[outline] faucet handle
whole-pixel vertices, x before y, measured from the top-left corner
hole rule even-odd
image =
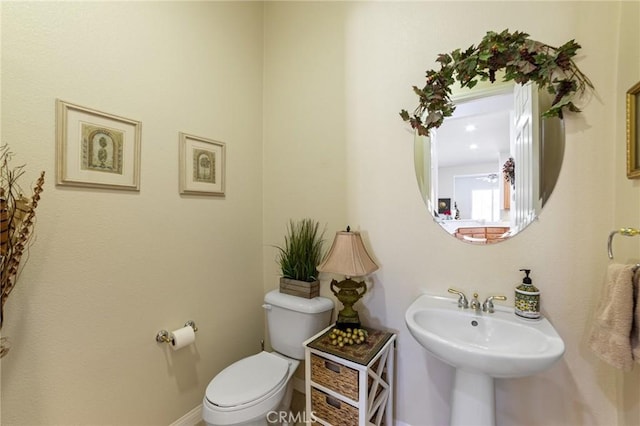
[[[489,296],[482,305],[482,309],[484,312],[493,313],[495,312],[493,301],[494,300],[506,301],[508,297],[500,295],[496,295],[494,296]]]
[[[452,288],[449,288],[448,291],[449,293],[456,294],[459,296],[458,303],[458,307],[465,309],[469,308],[469,303],[467,299],[467,298],[463,292],[456,290]]]
[[[473,292],[473,298],[470,302],[470,308],[475,310],[478,311],[480,310],[481,306],[480,302],[478,299],[478,293]]]

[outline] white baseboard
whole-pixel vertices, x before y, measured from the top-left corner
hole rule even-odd
[[[195,426],[202,422],[202,403],[174,422],[169,425],[171,426]]]
[[[394,420],[394,422],[395,426],[411,426],[410,424],[402,422],[403,421]]]

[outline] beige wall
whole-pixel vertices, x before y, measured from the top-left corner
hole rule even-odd
[[[626,167],[625,120],[626,106],[624,93],[640,80],[640,28],[638,24],[640,20],[640,4],[636,1],[635,4],[627,3],[620,10],[620,28],[618,58],[618,66],[616,70],[616,93],[620,94],[613,107],[616,111],[615,130],[615,162],[614,191],[615,197],[614,228],[627,226],[638,227],[640,215],[640,181],[627,179],[625,173]],[[635,367],[631,373],[616,373],[617,386],[616,391],[616,403],[619,410],[619,425],[627,425],[640,424],[640,367]],[[615,261],[640,262],[640,239],[619,237],[615,241]]]
[[[38,211],[37,236],[18,286],[7,305],[3,335],[12,337],[13,349],[2,361],[2,425],[71,424],[169,424],[200,404],[210,378],[230,362],[260,350],[262,311],[262,37],[263,7],[261,3],[37,2],[2,3],[2,140],[17,153],[16,164],[28,163],[28,184],[42,168],[47,174],[46,188]],[[142,121],[141,191],[137,193],[54,186],[55,120],[54,107],[57,98]],[[224,199],[179,196],[178,185],[178,131],[224,141],[227,145],[227,194]],[[199,327],[196,345],[175,353],[154,339],[159,329],[176,329],[192,318]]]
[[[578,2],[555,3],[355,2],[305,6],[287,3],[266,4],[265,122],[265,180],[278,178],[278,185],[265,185],[265,235],[278,235],[287,217],[308,212],[303,208],[313,202],[315,218],[328,222],[331,233],[347,224],[364,231],[381,269],[373,275],[371,291],[359,305],[367,323],[392,328],[399,333],[397,366],[396,419],[412,425],[446,425],[452,370],[426,354],[406,330],[403,315],[410,302],[424,290],[444,294],[451,285],[467,292],[478,291],[482,297],[492,294],[513,295],[513,288],[520,280],[519,268],[529,267],[543,294],[543,311],[564,338],[568,348],[563,359],[548,372],[530,378],[497,381],[498,425],[625,425],[619,406],[624,392],[614,370],[599,362],[584,345],[586,331],[607,264],[605,245],[609,230],[618,225],[612,206],[620,199],[612,190],[622,172],[617,159],[623,147],[620,99],[628,83],[618,82],[615,70],[630,67],[625,78],[638,81],[638,36],[630,22],[638,12],[638,4]],[[426,69],[435,67],[436,54],[477,43],[487,30],[526,30],[534,38],[556,46],[574,38],[583,46],[577,63],[597,87],[597,95],[586,100],[583,114],[566,119],[567,147],[560,181],[539,220],[518,237],[496,246],[474,247],[455,241],[435,225],[424,209],[413,170],[413,136],[397,114],[402,108],[413,109],[417,102],[410,85],[420,85]],[[637,218],[637,187],[632,188],[627,220]],[[283,170],[291,165],[310,164],[309,169],[291,177]],[[320,170],[319,146],[331,153],[324,171]],[[265,262],[267,288],[272,287],[272,268]],[[309,150],[294,149],[304,142]],[[276,96],[296,102],[277,102]],[[289,200],[302,201],[290,208]],[[344,180],[335,180],[336,174],[344,174]],[[326,280],[321,289],[327,294]],[[283,202],[289,211],[278,207]]]
[[[276,252],[272,245],[282,243],[287,223],[291,219],[311,217],[326,225],[325,240],[329,246],[336,230],[346,228],[346,190],[350,183],[348,176],[351,164],[347,162],[347,117],[345,96],[347,92],[343,66],[345,51],[345,36],[340,3],[328,4],[309,2],[268,2],[265,6],[265,25],[264,164],[264,275],[265,291],[278,286],[278,267],[275,261]]]
[[[402,315],[412,300],[424,290],[444,293],[449,286],[486,294],[511,294],[523,267],[529,267],[543,294],[543,311],[565,339],[568,348],[563,360],[546,373],[530,378],[497,382],[498,423],[513,425],[623,425],[638,418],[637,375],[623,376],[598,361],[583,344],[606,266],[605,238],[613,227],[637,224],[639,185],[624,178],[623,92],[640,78],[637,2],[495,3],[461,2],[187,3],[2,3],[2,141],[10,144],[28,166],[31,180],[41,168],[49,173],[46,191],[39,211],[38,238],[18,287],[8,304],[4,334],[14,338],[13,350],[2,362],[2,424],[168,424],[200,403],[206,382],[227,363],[256,350],[262,334],[261,292],[278,286],[273,244],[280,243],[288,219],[309,216],[327,224],[327,240],[348,224],[362,232],[382,268],[371,277],[371,291],[358,306],[367,324],[398,331],[396,418],[414,426],[446,424],[452,369],[427,355],[407,332]],[[413,172],[413,137],[397,113],[416,105],[410,85],[419,84],[439,53],[474,44],[488,31],[507,28],[529,32],[533,38],[557,45],[574,38],[584,47],[577,62],[597,87],[597,95],[586,101],[583,114],[567,118],[567,146],[560,180],[540,219],[518,237],[496,246],[475,248],[449,238],[426,214]],[[54,187],[54,101],[56,97],[143,121],[142,188],[140,194]],[[187,131],[228,143],[228,186],[225,200],[179,197],[177,185],[177,131]],[[200,328],[196,347],[171,354],[152,340],[158,329],[177,327],[187,319],[195,319]],[[615,241],[621,259],[640,257],[639,242]]]

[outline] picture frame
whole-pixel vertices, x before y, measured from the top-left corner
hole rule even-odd
[[[179,154],[180,194],[224,196],[225,192],[226,157],[226,143],[211,139],[180,132],[179,137]]]
[[[80,187],[140,191],[141,122],[56,99],[56,184]]]
[[[451,214],[451,198],[438,198],[438,214],[442,214],[449,215]]]
[[[632,179],[636,179],[640,178],[640,133],[637,128],[640,124],[640,82],[638,82],[626,92],[626,122],[627,156],[627,178]]]

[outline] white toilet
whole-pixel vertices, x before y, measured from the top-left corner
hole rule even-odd
[[[304,356],[303,342],[329,325],[334,304],[329,298],[319,297],[309,299],[288,295],[275,290],[266,294],[263,306],[267,313],[267,322],[270,341],[275,352],[261,352],[238,361],[225,368],[208,385],[203,402],[203,419],[207,425],[243,425],[260,426],[270,424],[267,420],[272,421],[280,419],[279,412],[288,412],[293,389],[290,379]]]

